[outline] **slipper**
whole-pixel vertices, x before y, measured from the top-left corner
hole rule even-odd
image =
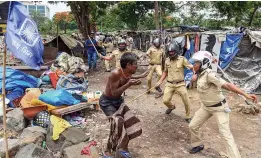
[[[127,151],[121,150],[120,150],[117,152],[116,153],[115,157],[119,157],[128,158],[132,158],[131,154]]]

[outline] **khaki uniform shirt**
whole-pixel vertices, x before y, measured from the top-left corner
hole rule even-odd
[[[150,58],[149,64],[153,64],[160,65],[162,64],[162,57],[164,53],[164,49],[160,48],[158,50],[155,46],[151,46],[148,50],[147,53],[149,56],[149,60]]]
[[[212,72],[212,70],[210,69],[208,69],[204,71],[199,75],[197,83],[197,90],[199,93],[200,98],[202,102],[205,106],[211,106],[216,104],[224,100],[225,98],[221,90],[221,86],[226,83],[226,81],[219,77],[216,72]]]
[[[118,49],[116,50],[114,50],[111,55],[111,57],[115,57],[116,63],[116,68],[121,68],[120,61],[122,55],[128,51],[124,50],[126,51],[121,51]]]
[[[190,68],[190,66],[192,66],[186,58],[182,56],[180,56],[175,60],[170,60],[170,58],[167,58],[165,62],[165,67],[164,72],[168,72],[167,81],[173,82],[177,82],[184,81],[184,69],[185,67]],[[182,82],[177,85],[178,86],[185,85],[185,82]],[[166,83],[169,84],[169,82]]]
[[[109,52],[113,52],[113,50],[114,46],[112,42],[108,42],[110,43],[105,43],[103,44],[106,49],[107,54]]]

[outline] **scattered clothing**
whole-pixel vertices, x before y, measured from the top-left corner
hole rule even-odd
[[[65,120],[69,122],[73,127],[82,128],[84,128],[86,125],[87,124],[86,119],[80,116],[75,116],[67,115],[66,117],[65,115]]]
[[[26,88],[26,93],[23,97],[20,102],[21,106],[24,108],[32,106],[31,103],[32,100],[34,99],[38,99],[38,98],[41,94],[41,93],[40,89],[36,88],[28,88],[27,90]]]
[[[87,91],[88,85],[88,81],[83,78],[81,78],[77,77],[72,74],[69,74],[65,76],[61,76],[58,81],[56,87],[57,90],[61,89],[73,91],[75,90],[82,91]]]
[[[93,146],[96,146],[97,144],[97,142],[96,141],[92,141],[91,143],[90,141],[90,144],[82,149],[81,151],[81,155],[86,155],[90,156],[91,154],[91,149],[89,149]]]
[[[12,69],[10,68],[6,68],[6,78],[5,82],[6,98],[8,98],[10,101],[9,106],[14,108],[15,106],[13,102],[14,100],[19,98],[23,96],[26,88],[36,88],[40,86],[41,82],[41,80],[30,75],[26,74],[21,71]],[[3,73],[3,69],[1,66],[0,71],[0,82],[2,82]],[[0,93],[2,90],[2,84],[0,84]]]
[[[68,107],[64,105],[62,106],[54,106],[46,103],[38,99],[32,99],[30,103],[31,106],[44,106],[42,105],[47,106],[47,110],[50,111],[57,109]]]
[[[46,103],[56,106],[68,105],[71,106],[69,105],[74,105],[80,103],[80,101],[75,99],[72,95],[72,94],[65,90],[62,89],[58,90],[48,91],[40,95],[38,99]]]
[[[47,128],[50,123],[50,116],[49,112],[45,111],[42,111],[40,112],[34,117],[33,122],[34,124],[40,126],[44,128]]]
[[[55,71],[59,69],[63,72],[70,73],[76,72],[74,71],[78,68],[84,69],[83,70],[87,71],[88,69],[85,65],[83,59],[78,57],[71,56],[68,54],[64,52],[62,52],[57,58],[55,62],[51,65],[50,70],[53,72],[57,72]]]
[[[52,126],[53,124],[53,133],[52,137],[54,141],[55,140],[59,139],[59,135],[66,129],[69,127],[71,127],[70,123],[61,118],[57,117],[53,115],[51,115],[50,119],[51,121]]]

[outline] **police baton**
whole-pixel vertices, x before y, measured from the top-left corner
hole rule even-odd
[[[88,36],[90,35],[87,35],[89,39],[90,40],[92,45],[95,49],[97,54],[99,57],[100,59],[101,57],[99,55],[98,51],[97,50],[90,37]]]
[[[216,64],[218,68],[222,73],[222,74],[229,82],[233,84],[233,81],[228,77],[229,76],[225,74],[225,73],[220,66],[216,63]],[[245,100],[245,101],[247,105],[249,105],[256,106],[254,104],[249,102],[245,97],[239,94],[236,94],[241,97]]]

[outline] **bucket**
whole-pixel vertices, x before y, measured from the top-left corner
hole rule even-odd
[[[3,101],[1,97],[0,100],[0,116],[3,116],[3,102],[1,101]],[[7,104],[9,104],[10,100],[6,98],[5,97],[5,102],[6,106],[5,104],[6,108],[7,108]]]

